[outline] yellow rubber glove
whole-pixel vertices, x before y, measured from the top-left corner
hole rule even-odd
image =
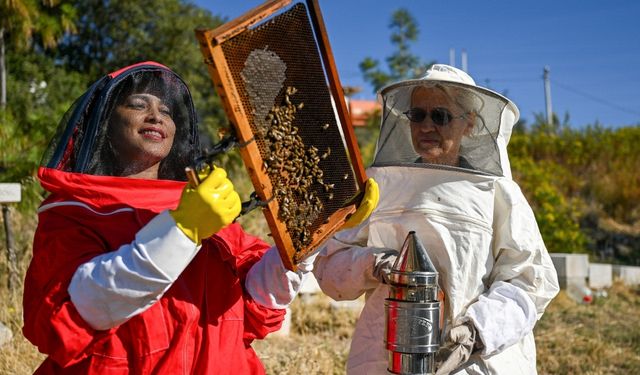
[[[342,227],[341,229],[346,229],[354,227],[365,221],[377,206],[379,199],[379,189],[376,181],[372,178],[368,178],[365,185],[365,193],[357,209],[349,218]]]
[[[213,171],[201,181],[197,188],[188,183],[183,192],[178,207],[170,212],[178,227],[191,239],[198,244],[205,238],[209,237],[234,221],[241,211],[241,202],[240,198],[224,169],[214,167]]]

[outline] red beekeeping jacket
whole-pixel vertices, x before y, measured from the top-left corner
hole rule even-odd
[[[260,306],[244,291],[243,284],[248,270],[269,248],[268,244],[244,232],[238,224],[228,226],[204,242],[200,251],[166,293],[152,307],[122,324],[106,331],[97,331],[90,327],[77,312],[67,291],[71,279],[78,266],[103,253],[116,250],[122,245],[133,241],[136,232],[161,211],[177,206],[184,183],[164,180],[153,181],[62,172],[42,167],[39,174],[43,187],[52,193],[39,209],[39,224],[34,238],[33,259],[26,276],[24,292],[24,336],[48,356],[35,374],[262,374],[264,369],[249,343],[281,328],[285,312]]]

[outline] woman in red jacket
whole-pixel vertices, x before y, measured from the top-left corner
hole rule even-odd
[[[246,233],[233,221],[240,211],[240,200],[224,170],[216,167],[196,188],[185,183],[184,169],[198,150],[196,117],[188,88],[176,74],[160,64],[146,61],[112,73],[95,82],[67,113],[44,158],[38,175],[42,185],[50,194],[39,209],[39,224],[34,238],[33,258],[26,276],[24,295],[24,336],[48,356],[36,374],[233,374],[265,373],[250,343],[280,328],[288,303],[293,299],[308,268],[306,263],[301,263],[298,272],[286,271],[276,249]]]

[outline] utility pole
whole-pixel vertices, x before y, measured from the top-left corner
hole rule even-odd
[[[549,74],[550,70],[548,66],[545,66],[543,71],[544,89],[545,93],[546,115],[547,122],[549,125],[553,125],[553,114],[552,109],[551,92]]]

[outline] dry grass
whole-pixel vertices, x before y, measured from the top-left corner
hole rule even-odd
[[[13,247],[17,256],[18,285],[12,290],[8,290],[9,272],[6,241],[4,227],[0,232],[0,322],[13,331],[13,339],[10,343],[0,347],[0,374],[31,374],[44,358],[34,347],[31,343],[27,341],[21,333],[22,323],[22,284],[24,276],[31,254],[31,243],[36,225],[36,219],[32,216],[26,217],[20,214],[13,208],[10,212],[11,232],[13,236]]]
[[[535,329],[538,352],[538,371],[540,375],[550,374],[559,375],[572,374],[591,375],[640,374],[640,288],[630,288],[617,283],[610,289],[608,298],[597,299],[592,305],[580,305],[572,300],[562,291],[549,307]],[[288,338],[272,337],[254,345],[270,374],[297,374],[304,370],[308,373],[321,374],[343,374],[353,323],[357,317],[357,311],[334,311],[331,307],[327,296],[310,305],[296,301],[292,306],[293,313],[292,332]]]
[[[359,310],[332,307],[330,298],[321,295],[307,301],[296,299],[291,306],[291,327],[289,336],[271,336],[264,340],[254,342],[253,346],[262,360],[268,374],[344,374],[351,336],[353,331],[355,322],[359,314]]]
[[[577,305],[562,292],[552,303],[536,328],[536,340],[538,347],[538,369],[540,374],[640,374],[640,326],[639,321],[640,291],[617,284],[610,291],[608,298],[597,300],[593,305]],[[253,344],[264,364],[268,374],[344,374],[350,339],[358,314],[357,310],[333,308],[327,296],[320,296],[314,300],[305,302],[298,299],[291,305],[292,313],[291,331],[289,336],[272,336]],[[21,320],[20,297],[13,303],[6,303],[8,294],[5,289],[1,295],[3,303],[0,312],[0,320],[14,331],[14,340],[0,349],[0,374],[31,374],[44,357],[20,335]]]
[[[551,304],[535,330],[538,349],[538,369],[540,374],[640,374],[640,287],[631,288],[616,283],[609,291],[609,298],[598,299],[591,305],[578,305],[562,292]],[[269,374],[344,374],[351,336],[359,311],[332,307],[330,299],[324,295],[310,300],[297,299],[291,306],[292,312],[291,332],[289,336],[272,336],[253,344]],[[12,292],[7,289],[7,265],[4,232],[0,237],[0,321],[13,331],[14,337],[12,341],[0,348],[0,374],[31,374],[44,358],[20,333],[22,325],[21,286]],[[21,277],[24,273],[31,253],[30,244],[36,222],[32,219],[17,218],[14,212],[13,227]],[[262,222],[252,223],[248,217],[243,219],[258,232],[264,228]]]
[[[21,299],[21,297],[11,301],[12,299],[5,291],[0,294],[2,301],[0,308],[0,322],[12,330],[13,334],[13,340],[9,343],[0,348],[0,374],[10,374],[14,375],[27,374],[32,374],[33,372],[43,360],[44,356],[38,352],[36,348],[21,335],[22,319],[21,306],[17,299]]]
[[[555,299],[535,329],[538,352],[538,369],[540,374],[582,374],[586,375],[613,374],[640,374],[640,287],[630,288],[616,282],[610,290],[607,298],[596,299],[592,305],[578,305],[563,292]]]

